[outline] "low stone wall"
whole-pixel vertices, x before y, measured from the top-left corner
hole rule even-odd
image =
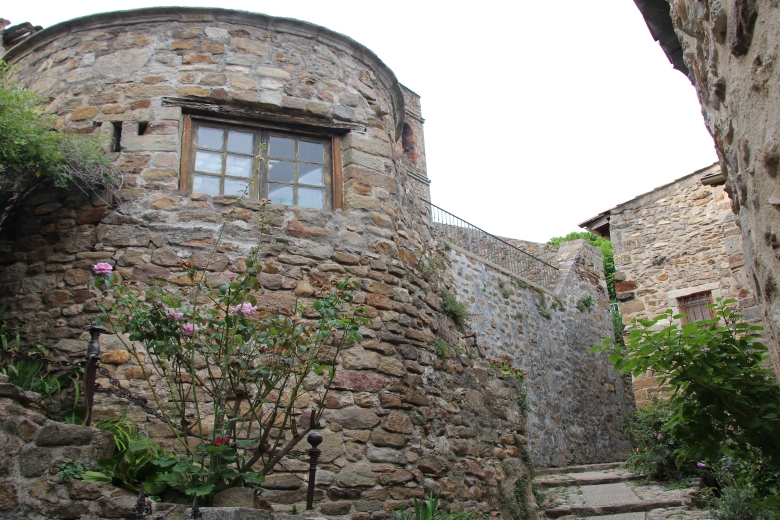
[[[34,411],[23,407],[18,400],[7,397],[0,397],[0,518],[40,520],[50,519],[105,518],[135,518],[133,509],[136,499],[130,492],[95,483],[62,479],[57,473],[58,467],[65,462],[78,461],[86,467],[94,467],[99,459],[111,455],[114,446],[111,434],[93,428],[63,424],[51,421]],[[11,395],[7,389],[12,385],[4,384],[0,395]]]
[[[635,408],[630,379],[622,378],[603,355],[590,354],[590,347],[614,335],[600,252],[582,240],[565,243],[558,247],[554,263],[560,267],[553,292],[514,282],[509,273],[486,265],[477,258],[455,250],[449,252],[458,298],[469,307],[478,345],[489,358],[508,356],[514,366],[524,370],[529,407],[528,428],[529,448],[535,465],[544,467],[623,460],[629,447],[622,437],[623,418]],[[577,303],[590,295],[593,305],[584,311],[577,308]]]

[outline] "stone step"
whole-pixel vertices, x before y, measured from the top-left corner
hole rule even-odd
[[[564,474],[556,478],[536,478],[535,482],[539,487],[579,486],[603,484],[615,483],[645,479],[645,475],[634,475],[628,472],[618,473],[590,472],[582,472],[584,473]]]
[[[559,474],[591,472],[596,471],[600,471],[617,468],[626,463],[624,462],[614,462],[612,463],[606,463],[582,465],[562,467],[558,467],[537,469],[535,472],[536,476]]]
[[[645,500],[632,503],[609,504],[594,506],[590,505],[562,506],[550,509],[544,511],[545,518],[558,518],[573,515],[579,518],[585,518],[602,515],[614,515],[628,513],[641,513],[650,511],[654,509],[667,508],[672,508],[682,506],[689,506],[690,500],[686,497],[682,498],[672,499]]]

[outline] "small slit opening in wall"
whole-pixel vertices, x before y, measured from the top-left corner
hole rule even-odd
[[[148,127],[149,123],[147,122],[139,122],[138,127],[138,134],[139,136],[144,135]]]
[[[121,152],[122,121],[115,121],[111,123],[113,128],[112,135],[112,141],[111,152]]]

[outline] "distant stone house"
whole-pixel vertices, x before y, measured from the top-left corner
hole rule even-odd
[[[725,189],[725,177],[716,163],[634,198],[581,223],[581,227],[612,241],[614,254],[616,291],[625,324],[629,324],[633,318],[648,318],[656,316],[671,308],[677,313],[688,314],[687,320],[711,318],[711,310],[705,307],[719,298],[738,300],[739,310],[747,319],[760,324],[761,313],[745,275],[741,236],[736,217],[731,210],[731,201]],[[638,407],[648,404],[659,389],[654,378],[642,376],[634,380],[634,392]]]

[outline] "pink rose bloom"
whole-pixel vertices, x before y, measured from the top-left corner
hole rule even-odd
[[[239,316],[245,317],[249,316],[253,314],[257,311],[257,307],[252,305],[248,301],[238,305],[230,310],[230,314],[234,316]]]
[[[230,441],[230,437],[217,437],[215,438],[214,439],[214,443],[216,446],[220,446],[224,444],[228,444]]]
[[[196,324],[188,323],[183,323],[182,326],[183,332],[185,336],[191,336],[195,333],[200,329]]]
[[[661,441],[665,438],[664,437],[662,434],[658,434],[657,437],[658,440]]]
[[[165,316],[170,319],[175,320],[180,320],[184,318],[184,314],[175,310],[175,309],[170,308],[166,307],[164,310]]]
[[[112,265],[106,262],[99,262],[92,267],[95,274],[102,275],[110,274],[113,269]]]

